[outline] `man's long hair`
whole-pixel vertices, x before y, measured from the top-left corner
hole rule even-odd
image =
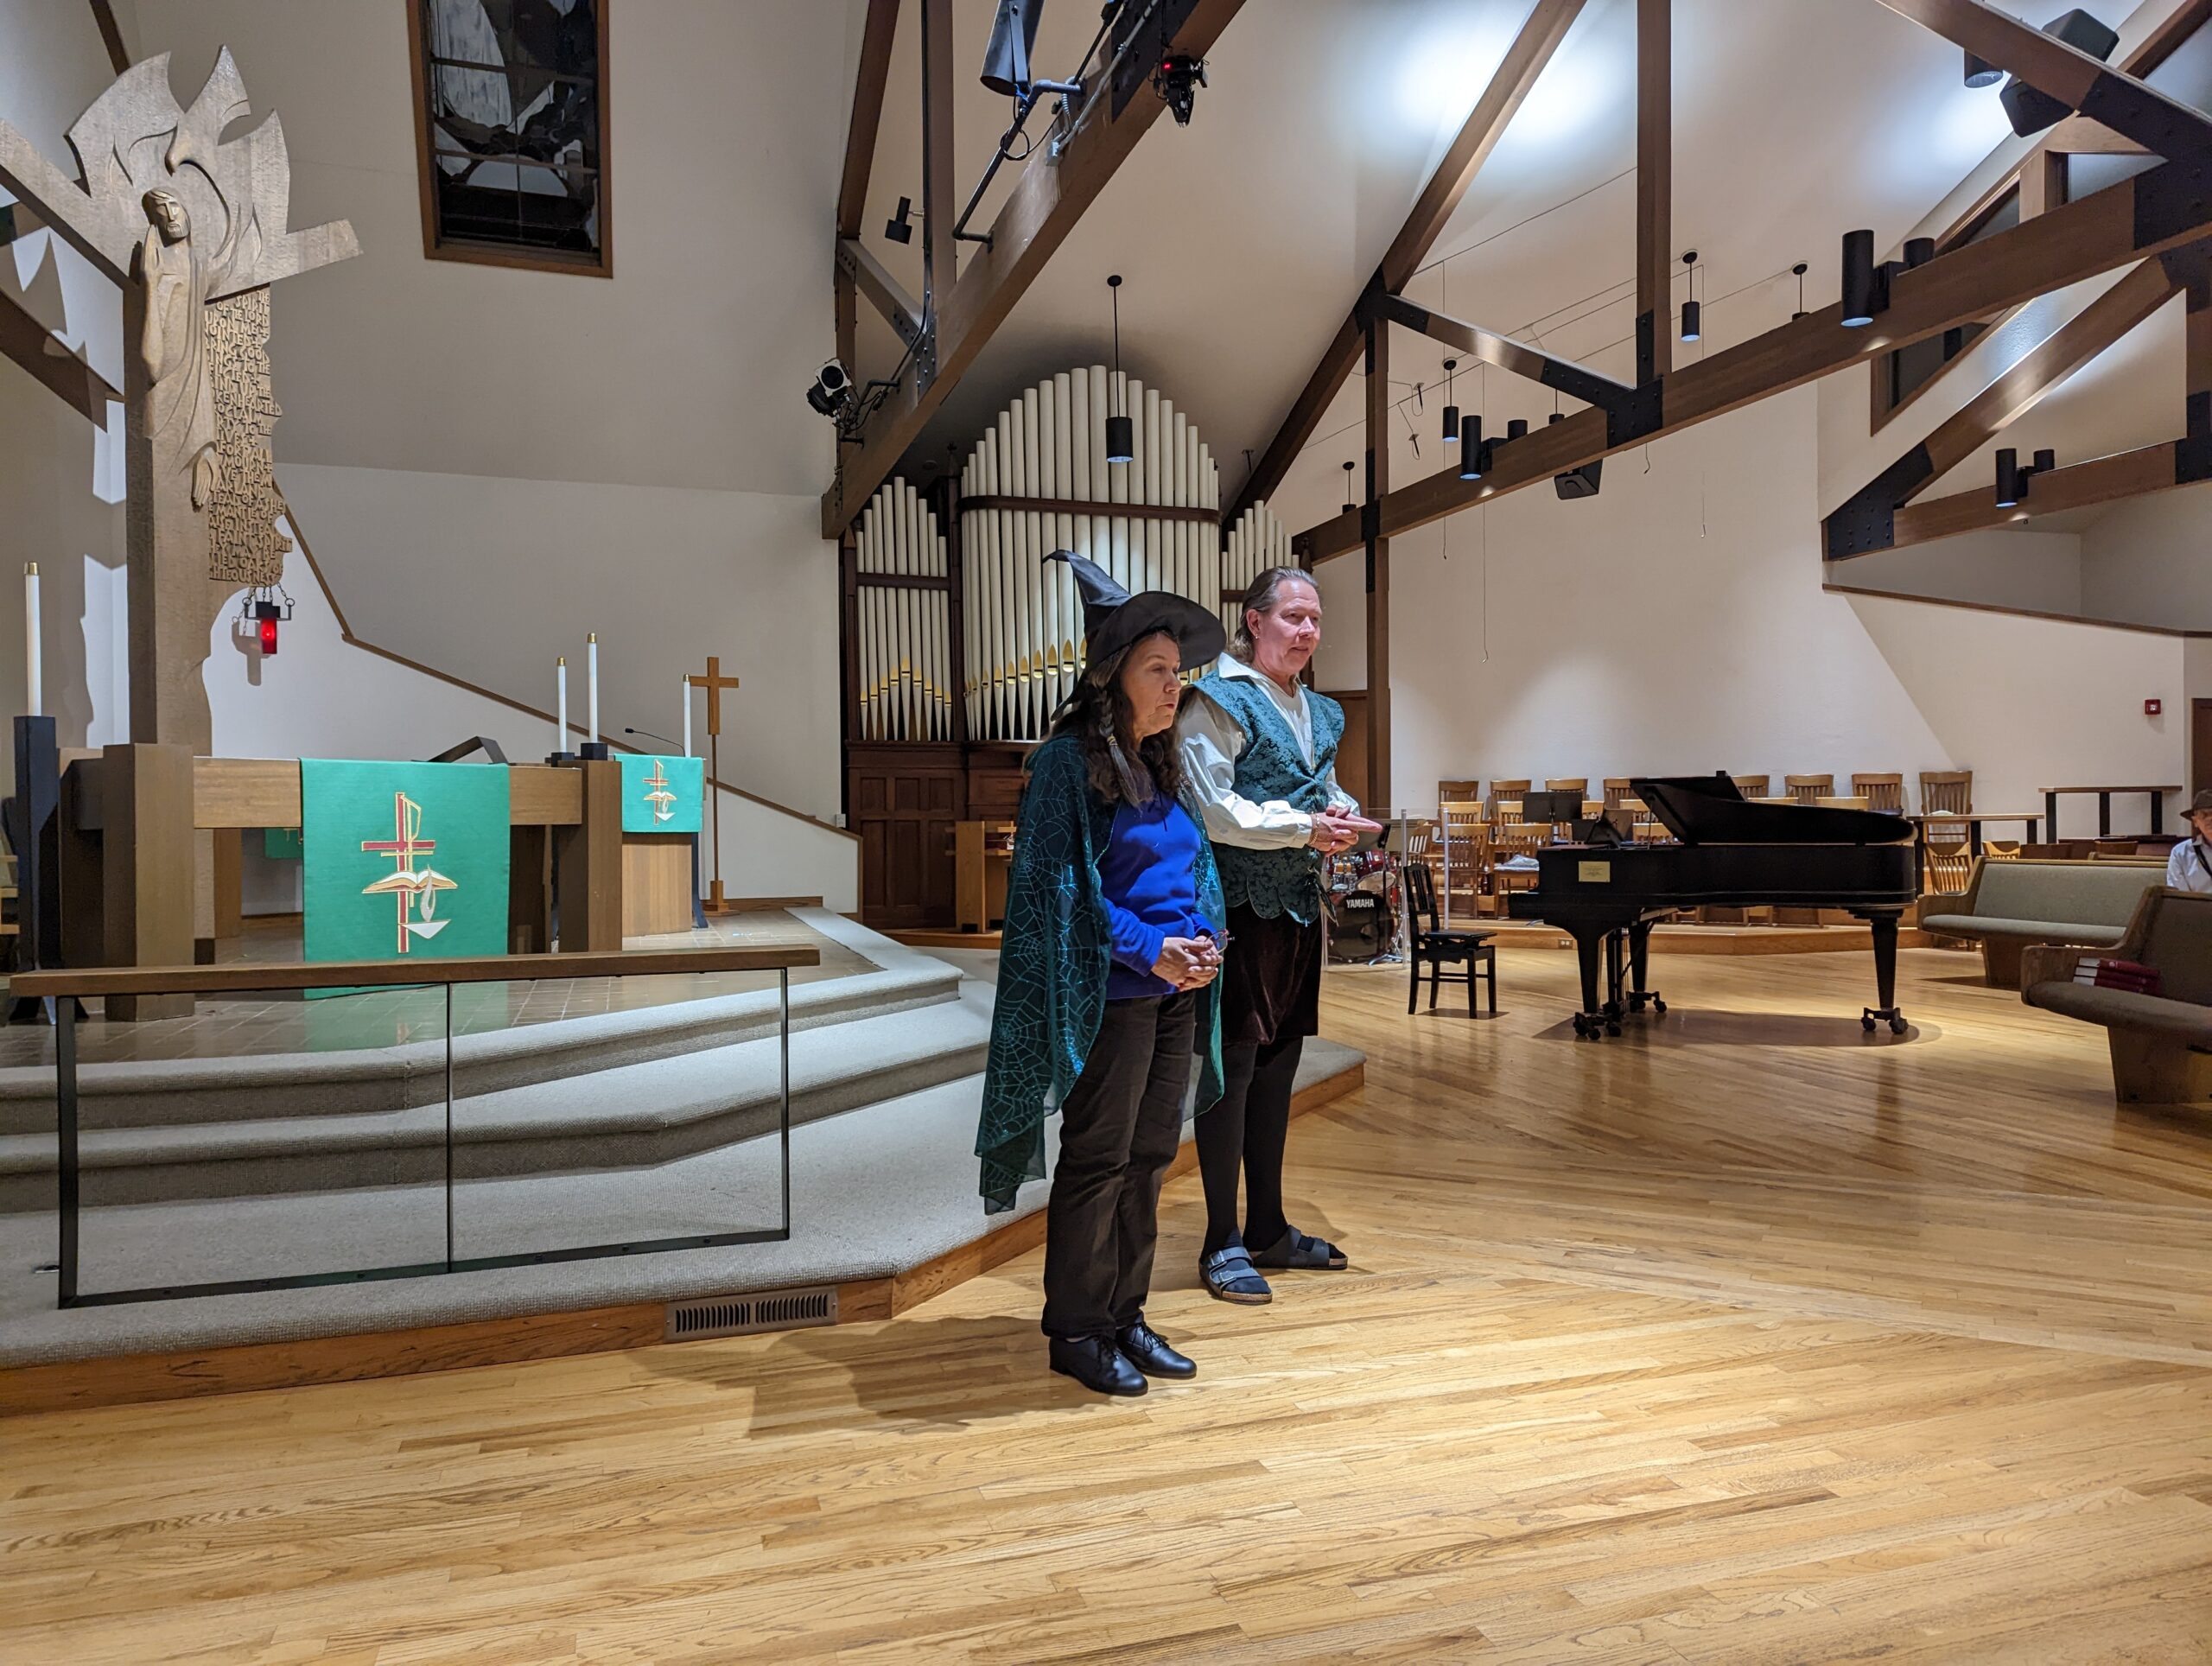
[[[1085,666],[1074,690],[1053,724],[1052,734],[1073,733],[1083,747],[1090,787],[1109,802],[1141,807],[1157,796],[1173,798],[1179,794],[1183,781],[1178,728],[1173,725],[1140,741],[1134,738],[1134,709],[1121,685],[1121,675],[1131,655],[1151,638],[1172,633],[1157,631],[1112,655]]]
[[[1255,648],[1249,626],[1248,613],[1256,612],[1264,617],[1273,613],[1280,602],[1282,585],[1294,579],[1319,589],[1312,574],[1300,568],[1274,567],[1263,570],[1251,582],[1237,610],[1236,621],[1227,649],[1235,658],[1248,665],[1253,664]]]

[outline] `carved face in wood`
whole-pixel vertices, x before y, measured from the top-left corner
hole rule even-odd
[[[143,201],[149,222],[160,229],[166,243],[174,245],[188,238],[190,232],[189,218],[182,200],[171,192],[158,188],[145,192]]]

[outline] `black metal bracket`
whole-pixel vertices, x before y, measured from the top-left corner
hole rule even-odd
[[[1895,540],[1894,514],[1913,492],[1934,475],[1933,463],[1924,442],[1916,445],[1829,514],[1823,522],[1825,558],[1834,562],[1893,547]]]

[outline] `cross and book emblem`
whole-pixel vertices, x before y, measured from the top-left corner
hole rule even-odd
[[[363,841],[359,847],[363,853],[391,856],[395,862],[395,872],[383,875],[363,888],[363,895],[391,894],[396,900],[397,953],[410,953],[411,939],[435,938],[450,921],[435,918],[436,893],[458,889],[458,882],[430,868],[424,860],[436,849],[435,841],[421,837],[422,806],[401,791],[394,795],[394,835],[391,839]]]
[[[654,820],[664,823],[673,819],[678,798],[666,775],[664,760],[656,757],[652,773],[645,779],[644,785],[648,790],[642,795],[645,801],[653,804]]]

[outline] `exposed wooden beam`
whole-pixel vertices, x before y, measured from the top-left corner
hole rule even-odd
[[[2056,38],[1979,0],[1880,0],[1880,3],[1920,24],[2078,112],[2171,160],[2202,160],[2212,156],[2212,118],[2158,91],[2124,69],[2112,67]]]
[[[836,213],[836,235],[840,241],[861,236],[868,187],[899,9],[899,0],[868,0],[850,116]],[[855,276],[840,261],[834,277],[836,348],[838,359],[849,372],[856,371],[857,327]]]
[[[836,232],[840,238],[861,235],[866,202],[901,0],[869,0],[864,25],[836,212]]]
[[[835,537],[857,516],[1097,195],[1166,106],[1142,87],[1116,112],[1109,76],[1101,76],[1064,148],[1040,141],[992,224],[989,244],[973,251],[950,294],[937,296],[937,374],[924,385],[908,376],[874,415],[860,446],[842,446],[838,475],[823,498],[821,523],[824,537]],[[1245,0],[1196,0],[1171,41],[1174,50],[1204,56],[1241,9]]]
[[[110,0],[90,0],[91,9],[114,73],[119,77],[131,67],[131,59],[124,43]]]
[[[1894,548],[1904,548],[1970,532],[2022,523],[2037,517],[2127,499],[2191,482],[2178,477],[2176,442],[2164,442],[2035,474],[2029,480],[2026,497],[2018,506],[1999,508],[1993,485],[1910,505],[1896,512]]]
[[[1396,295],[1415,274],[1504,130],[1584,5],[1586,0],[1536,0],[1521,30],[1416,201],[1406,221],[1362,292],[1362,298],[1376,294]],[[1354,366],[1361,361],[1364,336],[1355,302],[1224,518],[1229,525],[1277,488]]]
[[[836,251],[837,268],[888,321],[905,345],[910,346],[920,339],[923,325],[921,309],[873,252],[858,238],[840,239]]]
[[[1845,328],[1840,304],[1829,306],[1669,373],[1637,422],[1610,423],[1604,410],[1586,410],[1496,448],[1493,467],[1480,481],[1462,481],[1449,469],[1389,493],[1379,505],[1379,532],[1395,537],[1478,503],[1643,442],[1667,436],[1891,350],[2152,254],[2162,253],[2212,235],[2212,205],[2201,199],[2186,165],[2167,162],[2037,219],[1892,277],[1889,305],[1868,327]],[[1330,559],[1362,547],[1363,535],[1357,513],[1324,520],[1300,535],[1308,560]]]
[[[2075,115],[2066,118],[2046,132],[2040,148],[2061,156],[2091,154],[2126,155],[2145,155],[2150,154],[2139,143],[2087,117]]]
[[[2062,121],[1952,220],[1936,238],[1938,251],[1947,252],[1969,238],[2009,194],[2018,192],[2020,219],[2029,218],[2064,200],[2064,174],[2062,156],[2095,150],[2099,135],[2136,149],[2141,149],[2087,118],[2076,115]],[[2135,76],[2148,76],[2212,18],[2212,0],[2183,0],[2124,58],[2120,67]],[[1878,430],[1907,406],[1943,381],[1963,359],[1955,356],[1940,366],[1904,397],[1885,406],[1878,402],[1878,376],[1869,379],[1876,398],[1870,415],[1870,433]],[[1984,321],[1994,328],[2005,321],[2002,314]]]
[[[1674,261],[1671,238],[1671,0],[1637,0],[1637,306],[1635,342],[1637,383],[1646,384],[1670,370],[1673,334],[1669,322],[1669,294]]]
[[[1464,321],[1422,307],[1401,296],[1378,295],[1369,297],[1368,309],[1374,317],[1408,328],[1503,370],[1535,380],[1574,399],[1608,406],[1624,401],[1636,391],[1629,385],[1547,353],[1535,347]]]
[[[0,353],[23,368],[99,428],[106,426],[108,401],[121,401],[122,396],[82,359],[64,350],[62,343],[10,296],[0,291]]]
[[[1390,600],[1389,539],[1379,532],[1373,511],[1389,489],[1392,400],[1389,374],[1389,326],[1382,317],[1370,316],[1364,329],[1365,488],[1362,516],[1365,527],[1365,624],[1368,696],[1365,704],[1368,768],[1367,797],[1373,804],[1387,807],[1393,804],[1391,777]]]
[[[951,0],[921,0],[923,284],[922,311],[926,331],[932,325],[941,300],[951,293],[957,280],[957,241],[951,230],[957,211],[954,175],[954,124],[953,32]],[[917,374],[935,377],[933,348]]]

